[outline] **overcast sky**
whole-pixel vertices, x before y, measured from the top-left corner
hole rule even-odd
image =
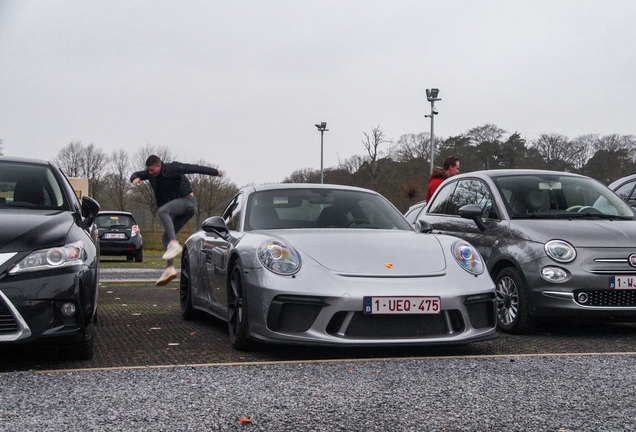
[[[349,0],[229,1],[0,0],[0,134],[6,155],[53,159],[61,148],[75,140],[94,144],[107,152],[122,148],[132,153],[148,143],[171,148],[182,163],[203,159],[221,168],[238,186],[280,181],[298,168],[320,168],[320,134],[313,124],[326,120],[324,166],[331,167],[355,154],[364,154],[363,133],[379,125],[389,139],[397,140],[401,134],[430,131],[425,89],[440,88],[435,134],[445,138],[489,122],[531,140],[539,134],[555,132],[572,137],[590,133],[636,134],[636,1],[573,1],[424,1]]]

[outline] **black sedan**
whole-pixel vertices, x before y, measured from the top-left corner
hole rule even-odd
[[[496,285],[498,327],[504,331],[514,333],[530,332],[538,320],[566,318],[636,320],[636,223],[633,210],[603,184],[588,177],[568,173],[534,170],[494,170],[468,173],[448,178],[417,217],[415,223],[421,231],[458,236],[469,242],[479,250]]]
[[[67,356],[76,359],[90,359],[93,354],[93,324],[96,316],[99,254],[97,235],[93,223],[100,206],[88,196],[79,200],[65,175],[52,163],[37,160],[0,157],[0,255],[0,347],[4,345],[37,342],[63,347]]]

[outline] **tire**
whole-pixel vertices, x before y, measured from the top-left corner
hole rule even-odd
[[[507,267],[500,271],[495,279],[496,291],[496,308],[497,324],[500,330],[507,333],[516,334],[526,334],[532,332],[536,324],[529,311],[529,304],[526,284],[524,280],[517,269],[513,267]]]
[[[228,289],[228,319],[227,317],[229,337],[231,343],[236,350],[243,351],[248,351],[253,350],[257,347],[256,343],[248,338],[249,328],[247,308],[247,299],[244,294],[245,294],[243,282],[243,270],[240,264],[236,262],[232,269]]]
[[[143,262],[143,249],[141,249],[135,253],[135,262]]]
[[[184,249],[181,264],[180,287],[180,310],[183,319],[189,321],[196,319],[198,315],[192,304],[191,276],[188,254]]]
[[[84,340],[78,344],[69,348],[64,354],[65,359],[70,360],[89,360],[93,358],[94,352],[94,338],[92,333],[89,338]]]
[[[134,256],[132,255],[127,255],[126,258],[128,261],[132,261],[134,258]]]

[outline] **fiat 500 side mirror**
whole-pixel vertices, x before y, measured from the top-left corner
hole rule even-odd
[[[469,219],[473,220],[478,227],[481,232],[486,231],[486,226],[482,220],[481,217],[483,213],[483,209],[478,205],[474,204],[470,204],[464,206],[459,209],[459,215],[463,218]]]

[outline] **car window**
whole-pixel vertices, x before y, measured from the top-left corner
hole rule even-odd
[[[636,180],[624,184],[614,191],[622,199],[628,203],[632,207],[636,206],[636,191],[633,191],[636,184]]]
[[[585,177],[546,173],[542,174],[503,176],[493,178],[500,190],[508,190],[509,194],[502,193],[512,218],[541,217],[552,218],[557,217],[600,216],[633,218],[634,214],[627,204],[605,186],[595,180]]]
[[[223,219],[224,219],[228,229],[236,231],[240,229],[240,219],[242,211],[243,205],[243,193],[238,193],[230,202],[224,211],[222,215]]]
[[[425,202],[424,204],[415,206],[408,211],[405,215],[405,217],[409,223],[414,224],[417,219],[417,218],[422,211],[425,206]]]
[[[483,181],[475,179],[467,179],[459,181],[454,193],[449,203],[446,208],[445,214],[452,215],[459,215],[459,209],[468,204],[478,205],[483,209],[482,218],[497,218],[496,213],[494,209],[492,195],[488,187]]]
[[[135,225],[134,220],[130,216],[124,215],[99,215],[96,220],[96,224],[98,228],[112,229],[119,228],[132,228],[133,225]]]
[[[64,200],[62,190],[56,177],[49,166],[3,161],[0,164],[0,205],[18,207],[60,209],[64,204]]]
[[[458,182],[452,182],[448,184],[443,186],[434,197],[432,201],[430,206],[428,207],[427,214],[444,214],[453,192]]]
[[[410,226],[399,212],[383,197],[379,195],[362,191],[317,188],[313,189],[294,189],[268,190],[255,193],[250,195],[247,209],[245,230],[304,228],[359,228],[411,230]]]

